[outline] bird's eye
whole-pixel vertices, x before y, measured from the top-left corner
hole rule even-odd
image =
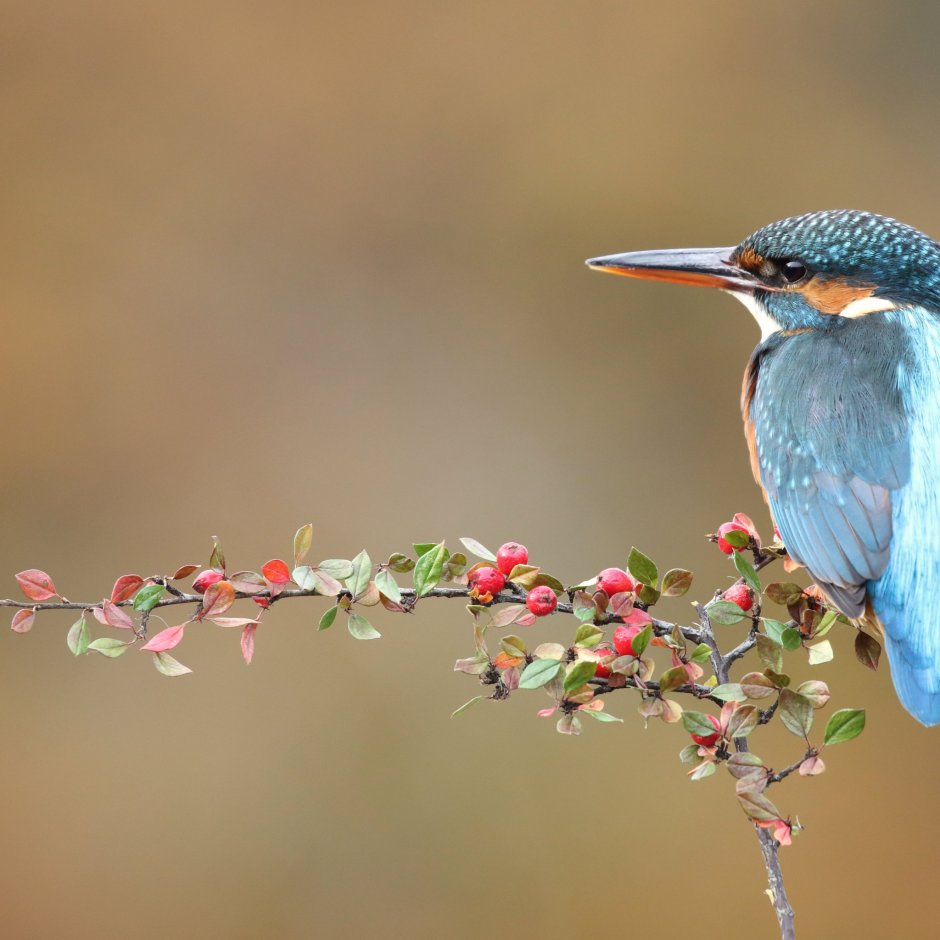
[[[795,260],[791,260],[780,263],[780,272],[783,278],[787,283],[792,284],[797,283],[805,278],[807,274],[807,269],[802,262]]]

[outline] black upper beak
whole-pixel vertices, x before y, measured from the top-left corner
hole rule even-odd
[[[676,249],[656,251],[642,251],[596,258],[586,261],[587,265],[594,269],[636,278],[710,287],[739,292],[749,292],[764,286],[756,277],[746,270],[736,266],[730,261],[734,248],[709,248],[705,249]]]

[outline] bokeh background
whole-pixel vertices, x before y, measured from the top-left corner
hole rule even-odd
[[[40,565],[73,597],[98,599],[120,573],[160,573],[207,557],[211,534],[220,534],[234,568],[287,555],[297,525],[315,522],[314,555],[348,557],[366,545],[376,559],[416,541],[472,535],[491,545],[519,538],[545,567],[570,582],[622,561],[635,543],[663,565],[694,568],[698,598],[727,581],[731,569],[702,536],[738,510],[769,526],[749,470],[737,412],[739,377],[758,332],[743,309],[722,295],[591,275],[583,258],[633,248],[733,243],[764,222],[814,208],[868,207],[940,234],[938,8],[928,2],[648,3],[441,2],[4,2],[1,6],[3,410],[1,593],[14,595],[13,571]],[[628,695],[608,704],[627,724],[589,727],[581,739],[558,737],[531,695],[448,718],[477,688],[451,664],[472,648],[460,605],[431,603],[412,619],[375,615],[383,640],[356,644],[341,627],[316,636],[319,601],[280,606],[262,627],[254,665],[242,665],[235,632],[193,628],[177,653],[196,673],[171,682],[141,657],[72,659],[64,643],[71,617],[43,616],[30,636],[2,636],[0,695],[3,936],[11,938],[526,937],[689,928],[702,937],[774,935],[756,843],[724,775],[691,785],[676,759],[684,733],[656,722],[645,731]],[[831,751],[825,777],[787,782],[774,796],[808,828],[783,859],[802,938],[901,936],[937,919],[935,802],[940,736],[920,728],[896,705],[886,668],[875,676],[853,662],[849,635],[836,636],[837,663],[819,669],[842,705],[866,705],[870,723],[861,741]],[[794,739],[762,746],[789,760]],[[675,618],[690,616],[685,599],[662,607]],[[561,623],[532,628],[553,639]]]

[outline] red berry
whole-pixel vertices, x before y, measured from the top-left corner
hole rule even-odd
[[[727,555],[731,555],[733,551],[741,551],[735,548],[727,541],[722,536],[731,531],[740,531],[748,534],[747,529],[738,523],[728,522],[719,526],[717,543],[720,550]]]
[[[538,616],[545,616],[552,613],[555,609],[557,605],[557,597],[554,591],[548,586],[542,585],[534,588],[527,593],[526,604],[530,612]]]
[[[497,552],[497,565],[500,571],[508,577],[515,566],[527,564],[529,556],[527,548],[519,543],[509,542],[502,545]]]
[[[596,663],[595,677],[605,679],[611,677],[611,669],[609,664]],[[596,651],[600,655],[605,658],[610,657],[613,653],[613,651],[608,649],[601,649]]]
[[[471,573],[469,579],[471,586],[477,588],[480,593],[495,595],[499,593],[505,585],[505,577],[500,571],[491,566],[482,566]]]
[[[747,611],[751,609],[753,605],[754,599],[753,591],[746,585],[742,583],[737,583],[725,591],[721,597],[725,600],[730,601],[738,605],[742,610]]]
[[[632,641],[635,636],[640,633],[643,628],[636,626],[631,626],[621,625],[616,628],[613,635],[613,645],[618,654],[635,656]]]
[[[224,578],[224,574],[216,569],[207,569],[199,574],[193,581],[193,590],[200,594],[204,593],[209,586],[220,581]]]
[[[704,735],[691,734],[691,737],[694,742],[704,747],[712,747],[720,737],[720,725],[718,719],[714,716],[708,713],[707,717],[716,730],[714,734]]]
[[[619,593],[628,592],[634,590],[635,584],[633,580],[624,570],[617,568],[608,568],[601,571],[597,578],[597,587],[606,592],[609,597]]]

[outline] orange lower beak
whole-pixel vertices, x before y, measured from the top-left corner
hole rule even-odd
[[[588,260],[587,265],[593,269],[636,278],[716,288],[732,291],[749,292],[763,286],[752,274],[730,262],[733,248],[679,249],[656,251],[644,251],[601,257]]]

